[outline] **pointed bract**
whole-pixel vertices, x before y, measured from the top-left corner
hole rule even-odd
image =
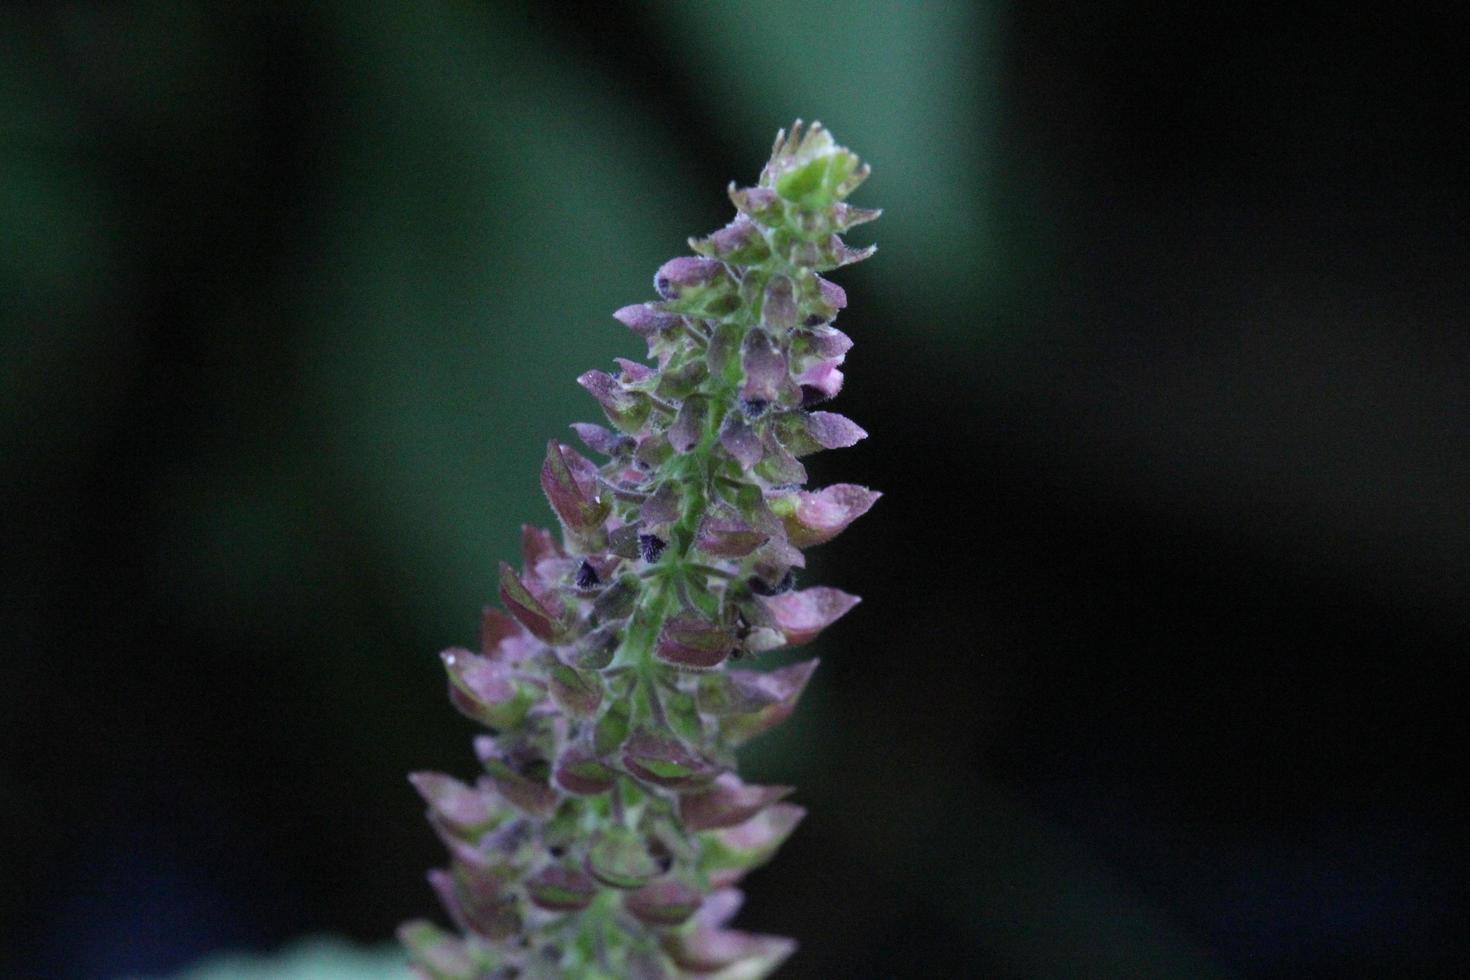
[[[574,746],[568,748],[558,760],[554,772],[554,781],[558,787],[569,793],[584,796],[598,795],[611,789],[619,774],[594,754],[588,747]]]
[[[708,513],[701,520],[696,532],[695,545],[706,554],[729,558],[739,558],[750,554],[769,539],[769,535],[758,531],[734,512]]]
[[[820,661],[813,659],[768,672],[744,671],[728,671],[726,685],[717,692],[708,694],[702,688],[699,702],[701,709],[720,717],[720,733],[732,746],[739,746],[785,721],[793,712],[796,704]]]
[[[881,496],[879,492],[851,484],[837,484],[815,492],[800,491],[786,500],[791,502],[773,506],[782,517],[788,540],[796,547],[803,548],[825,543],[833,538],[870,509]]]
[[[531,902],[543,910],[555,912],[577,911],[587,907],[598,892],[598,883],[584,871],[559,865],[548,865],[527,880],[526,889]]]
[[[547,608],[538,597],[531,592],[506,562],[500,562],[500,594],[502,602],[511,613],[527,630],[540,639],[549,643],[558,643],[564,638],[565,628],[559,618],[558,611]]]
[[[467,716],[497,730],[511,728],[519,725],[536,698],[532,689],[518,680],[512,668],[507,663],[488,659],[462,649],[451,649],[440,654],[449,679],[452,702]]]
[[[599,498],[595,490],[595,483],[578,479],[569,458],[573,457],[585,463],[573,450],[553,440],[548,443],[546,457],[541,470],[541,484],[549,502],[564,526],[573,534],[584,535],[599,530],[610,509],[610,505]]]
[[[680,796],[678,805],[680,817],[687,831],[700,831],[732,827],[743,823],[768,806],[790,794],[794,788],[782,786],[756,786],[743,783],[733,772],[720,775],[707,789]]]
[[[661,628],[656,647],[657,658],[670,665],[684,670],[710,670],[726,660],[735,647],[735,634],[730,628],[693,615],[686,614],[672,618]]]
[[[584,373],[577,380],[599,403],[608,419],[621,431],[630,434],[638,432],[650,414],[651,404],[646,395],[629,390],[617,379],[603,371],[593,370]]]
[[[750,871],[770,860],[807,813],[802,807],[786,803],[774,803],[738,826],[710,832],[705,837],[700,862],[701,868],[707,872],[717,887],[734,884]]]
[[[624,907],[641,921],[649,925],[668,928],[681,925],[692,917],[700,906],[702,897],[699,891],[677,880],[665,878],[653,881],[626,895],[624,899]]]
[[[685,934],[672,934],[665,941],[665,949],[680,967],[702,977],[720,980],[757,980],[768,976],[796,950],[796,943],[788,938],[753,934],[735,930],[697,929]]]
[[[845,614],[860,602],[860,598],[830,587],[821,586],[792,592],[762,600],[790,646],[801,645],[816,637],[822,630]]]
[[[669,442],[678,453],[687,453],[703,439],[706,418],[708,414],[708,400],[703,396],[691,396],[682,405],[668,433]]]
[[[752,428],[740,417],[733,415],[727,417],[720,435],[721,446],[744,468],[748,469],[760,461],[764,453],[761,441]]]
[[[677,300],[683,292],[693,287],[705,287],[727,276],[723,262],[703,257],[681,257],[667,261],[656,273],[654,279],[655,291],[666,300]]]
[[[708,785],[720,771],[717,765],[696,753],[674,738],[649,732],[641,732],[632,736],[624,746],[622,757],[624,769],[645,783],[662,788],[686,791]]]
[[[789,373],[786,359],[775,340],[766,332],[758,329],[748,332],[742,348],[741,363],[745,378],[741,391],[742,398],[749,402],[771,404],[790,397],[795,387]]]
[[[466,785],[445,774],[430,772],[416,772],[409,776],[410,782],[429,805],[433,814],[449,828],[459,835],[469,837],[489,828],[501,815],[496,800],[483,791]]]

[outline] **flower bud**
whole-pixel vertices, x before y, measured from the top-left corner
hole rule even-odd
[[[720,770],[715,764],[692,751],[672,737],[645,731],[633,735],[623,747],[622,760],[626,771],[640,780],[653,786],[681,791],[699,788],[711,782]]]
[[[603,686],[596,673],[581,671],[556,661],[548,669],[548,689],[554,702],[571,717],[585,719],[594,717],[603,700]]]
[[[678,520],[680,513],[680,499],[678,489],[673,481],[661,483],[644,502],[640,511],[640,516],[644,525],[651,528],[666,527]]]
[[[789,374],[786,358],[771,335],[762,330],[753,329],[746,336],[742,346],[741,364],[745,375],[740,395],[748,402],[772,403],[793,398],[796,387]]]
[[[617,754],[626,743],[630,728],[630,721],[628,705],[613,701],[594,727],[592,737],[594,750],[599,757],[610,758]]]
[[[881,209],[855,207],[839,201],[832,207],[832,216],[834,223],[839,230],[844,232],[858,225],[877,219],[883,213]]]
[[[617,772],[596,757],[591,750],[584,746],[571,746],[564,751],[557,761],[553,777],[556,785],[567,792],[582,796],[598,795],[611,789],[618,776]]]
[[[731,201],[741,213],[766,226],[770,226],[779,221],[784,212],[784,208],[777,194],[771,189],[763,187],[737,188],[733,182],[729,187],[728,193]]]
[[[721,736],[732,745],[739,746],[786,720],[792,713],[798,700],[820,661],[813,659],[766,672],[733,669],[722,676],[708,678],[698,690],[697,701],[700,710],[719,717]]]
[[[666,302],[666,310],[698,317],[715,317],[727,315],[739,306],[740,300],[735,283],[723,262],[701,257],[681,257],[666,262],[655,275],[655,289]]]
[[[654,288],[664,300],[677,300],[682,291],[694,287],[703,287],[726,276],[724,264],[718,260],[701,257],[680,257],[668,261],[655,273]]]
[[[763,299],[761,317],[763,322],[784,332],[796,326],[799,320],[799,311],[794,288],[790,279],[785,276],[772,276],[766,287]]]
[[[717,976],[725,980],[756,980],[769,976],[796,950],[796,942],[788,938],[755,934],[734,930],[698,928],[687,932],[669,933],[663,942],[665,950],[680,968],[700,976]]]
[[[828,542],[868,510],[881,497],[881,493],[851,484],[837,484],[815,492],[800,491],[793,495],[771,502],[771,508],[782,518],[789,542],[800,549]]]
[[[462,930],[478,934],[492,940],[505,939],[519,930],[521,923],[514,895],[505,888],[505,883],[496,875],[459,864],[452,872],[438,870],[429,872],[429,881],[453,919]]]
[[[665,432],[646,432],[638,438],[634,456],[635,466],[644,472],[656,471],[676,453]]]
[[[500,809],[495,800],[486,792],[466,785],[445,774],[433,772],[416,772],[409,775],[409,781],[428,804],[432,815],[445,827],[462,837],[473,838],[493,825],[500,816]]]
[[[753,472],[773,488],[797,487],[807,482],[807,470],[777,436],[773,427],[766,430],[762,443],[763,458],[753,468]]]
[[[560,618],[562,612],[561,603],[549,595],[545,603],[531,592],[508,564],[500,562],[500,595],[502,602],[514,617],[531,633],[545,642],[554,644],[562,642],[565,637],[565,627]]]
[[[572,564],[557,538],[549,530],[524,523],[521,529],[521,544],[522,566],[529,578],[544,583],[554,582],[560,579]]]
[[[631,450],[634,444],[627,436],[612,431],[601,426],[589,423],[575,423],[570,426],[586,446],[594,451],[610,457],[617,456]]]
[[[592,607],[595,622],[605,623],[625,618],[632,612],[639,593],[639,580],[635,575],[625,574],[619,577],[617,581],[606,587],[594,601]]]
[[[661,927],[671,927],[678,926],[689,920],[700,907],[702,896],[696,889],[671,878],[663,878],[651,882],[624,896],[624,906],[633,915],[646,924]]]
[[[638,303],[620,308],[612,316],[643,339],[651,341],[659,335],[665,333],[680,321],[678,315],[657,310],[648,303]]]
[[[745,822],[767,807],[792,792],[792,786],[760,786],[744,784],[735,773],[723,773],[707,788],[698,792],[681,795],[678,802],[678,811],[686,831],[700,831],[732,827]]]
[[[734,558],[744,557],[754,551],[768,540],[770,536],[755,529],[734,512],[711,512],[702,518],[697,528],[695,542],[698,548],[708,554],[721,557]]]
[[[804,134],[796,124],[783,143],[778,135],[778,146],[762,174],[761,185],[773,187],[782,198],[808,210],[827,209],[855,189],[866,176],[866,170],[855,154],[835,144],[822,124],[814,122]]]
[[[824,628],[837,620],[860,602],[860,598],[830,587],[818,586],[761,600],[790,645],[795,646],[801,645],[816,637]]]
[[[615,357],[614,361],[621,369],[619,379],[626,386],[638,385],[651,379],[658,377],[658,372],[653,368],[640,362],[621,357]]]
[[[522,721],[536,697],[529,685],[518,683],[509,664],[478,656],[464,649],[451,649],[440,654],[449,679],[451,700],[461,712],[493,729],[500,730],[516,727]]]
[[[614,826],[596,836],[588,851],[585,864],[588,872],[600,882],[613,887],[630,890],[639,888],[663,870],[660,864],[650,852],[646,841],[637,833],[625,827]]]
[[[737,381],[739,377],[739,353],[744,334],[740,324],[727,322],[719,324],[712,332],[705,357],[706,365],[710,377],[723,381]]]
[[[800,337],[807,350],[816,357],[838,360],[842,359],[853,346],[851,339],[839,329],[823,324],[811,328],[803,332]]]
[[[697,445],[703,438],[708,410],[708,399],[701,395],[692,395],[683,402],[667,435],[671,446],[679,453],[687,453]]]
[[[669,619],[659,633],[656,649],[658,659],[672,666],[687,670],[707,670],[715,668],[728,657],[735,647],[735,636],[730,628],[690,614],[683,614]]]
[[[769,257],[770,251],[758,226],[745,215],[739,215],[723,228],[702,239],[689,239],[690,247],[701,255],[731,263],[746,265],[761,263]]]
[[[597,883],[584,871],[553,864],[545,867],[527,880],[526,889],[532,903],[545,910],[555,912],[565,912],[578,911],[587,907],[598,892]]]
[[[638,433],[650,414],[652,404],[646,395],[628,389],[617,379],[603,371],[593,370],[583,373],[577,380],[599,403],[608,419],[620,431],[631,434]]]
[[[720,435],[721,446],[744,468],[748,469],[760,462],[764,453],[762,443],[752,428],[732,412],[727,416]]]
[[[779,436],[782,444],[794,457],[802,457],[824,449],[848,448],[867,437],[866,431],[842,415],[823,411],[785,413],[778,421]]]
[[[535,778],[516,769],[505,759],[495,755],[482,757],[482,763],[498,791],[515,807],[530,816],[543,819],[548,818],[553,814],[559,801],[557,790],[541,779]]]
[[[821,300],[824,306],[831,309],[835,318],[836,312],[846,308],[847,304],[847,297],[845,291],[841,286],[820,277],[815,277]]]
[[[610,665],[623,638],[623,626],[616,622],[602,624],[577,640],[573,655],[568,661],[574,666],[582,670],[601,671]],[[603,594],[619,586],[615,585],[609,587]]]
[[[711,832],[705,837],[705,846],[701,854],[700,864],[717,887],[733,884],[750,871],[769,861],[807,813],[802,807],[785,803],[775,803],[762,810],[745,822],[733,827]]]
[[[601,530],[602,523],[610,510],[610,505],[599,499],[596,489],[595,477],[588,479],[575,472],[570,457],[586,463],[575,451],[552,440],[548,443],[547,454],[541,469],[541,486],[553,509],[566,528],[576,535],[585,536]]]

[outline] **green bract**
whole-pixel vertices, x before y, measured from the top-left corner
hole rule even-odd
[[[555,440],[548,445],[540,482],[563,533],[525,528],[520,571],[502,562],[498,588],[504,611],[486,610],[479,649],[443,653],[453,704],[492,732],[474,740],[484,771],[473,786],[432,772],[412,776],[450,853],[450,868],[429,874],[459,934],[416,921],[399,930],[420,975],[438,980],[558,977],[658,978],[767,976],[796,948],[793,941],[724,929],[740,902],[734,883],[772,856],[805,813],[783,799],[791,788],[746,785],[737,776],[735,747],[788,718],[815,665],[813,660],[770,672],[728,668],[729,661],[809,641],[859,601],[833,587],[793,588],[803,548],[828,541],[871,507],[880,494],[848,483],[806,492],[802,456],[855,443],[867,434],[844,416],[814,408],[839,394],[849,339],[832,325],[846,294],[820,274],[870,256],[874,249],[850,249],[838,234],[879,214],[843,203],[868,172],[817,123],[802,132],[800,122],[778,140],[756,187],[729,189],[738,214],[726,227],[690,243],[696,255],[669,260],[654,275],[659,300],[622,308],[614,316],[646,341],[653,366],[619,358],[617,374],[591,370],[577,380],[596,398],[612,428],[581,422],[572,428],[602,464]]]

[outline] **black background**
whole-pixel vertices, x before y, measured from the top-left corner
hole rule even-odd
[[[749,760],[758,776],[796,782],[811,816],[772,866],[751,879],[743,924],[800,938],[789,977],[1451,976],[1469,969],[1459,787],[1465,749],[1459,668],[1470,626],[1470,297],[1467,288],[1464,14],[1422,7],[1374,14],[1107,2],[976,7],[932,62],[921,43],[896,70],[934,81],[900,128],[872,126],[890,82],[852,41],[909,29],[910,7],[863,5],[861,30],[818,5],[750,9],[774,61],[752,62],[702,14],[631,3],[366,15],[360,7],[41,5],[3,14],[3,386],[0,722],[0,975],[79,978],[175,969],[218,947],[271,948],[307,932],[381,943],[401,919],[437,912],[421,872],[441,858],[402,773],[424,767],[469,774],[468,729],[444,702],[436,650],[465,641],[520,520],[542,520],[534,471],[544,436],[593,413],[571,381],[577,370],[638,349],[604,314],[645,294],[646,276],[690,234],[725,221],[724,182],[754,178],[771,132],[797,112],[817,113],[876,169],[857,202],[888,206],[876,259],[845,274],[855,348],[839,408],[871,432],[866,444],[820,461],[819,477],[873,485],[887,496],[810,570],[865,599],[817,648],[824,661],[797,721]],[[521,196],[520,169],[560,165],[620,213],[659,221],[655,243]],[[540,315],[513,337],[493,333],[499,276],[537,279]],[[604,166],[598,155],[632,134],[674,155],[644,171]],[[559,142],[560,162],[518,149],[539,117],[589,133]],[[958,230],[932,236],[893,201],[924,201]],[[374,298],[384,269],[408,269],[390,310]],[[425,527],[446,529],[480,564],[460,564]],[[557,78],[611,102],[572,105]],[[455,386],[454,399],[413,407],[428,386]],[[982,187],[971,199],[945,181],[959,172]],[[836,51],[851,77],[823,76]]]

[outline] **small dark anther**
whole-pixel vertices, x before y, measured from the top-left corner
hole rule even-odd
[[[600,579],[596,571],[588,561],[584,559],[578,569],[575,578],[575,587],[580,590],[591,590],[600,584]]]
[[[659,868],[659,874],[667,873],[673,866],[673,856],[663,842],[658,840],[651,840],[649,844],[648,852]]]
[[[677,291],[673,287],[667,276],[660,276],[655,279],[655,288],[658,293],[663,299],[671,300],[677,297]]]
[[[762,416],[765,412],[769,404],[766,400],[742,400],[741,407],[743,414],[749,419],[756,419]]]
[[[805,321],[805,325],[809,327],[815,327],[828,321],[818,314],[810,314]]]
[[[779,595],[792,590],[795,585],[795,575],[793,569],[788,569],[777,584],[771,585],[759,576],[753,576],[747,580],[747,586],[757,595],[768,597]]]
[[[560,845],[552,845],[548,847],[548,853],[552,858],[559,859],[564,856],[566,852],[566,848]]]
[[[668,543],[654,534],[639,534],[638,540],[640,556],[643,561],[650,564],[657,562]]]
[[[803,409],[808,409],[821,404],[830,400],[831,396],[817,387],[809,385],[801,385],[801,392],[802,398],[801,405]]]

